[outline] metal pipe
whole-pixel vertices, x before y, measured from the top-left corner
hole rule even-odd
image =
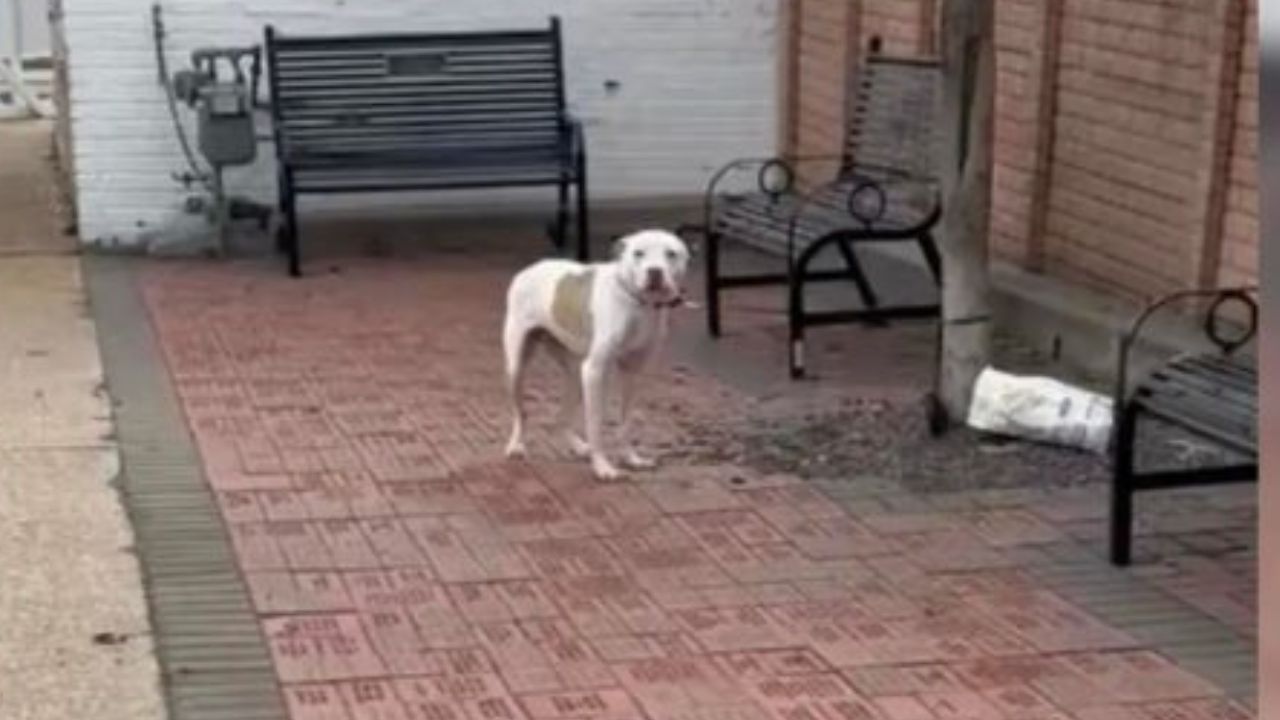
[[[166,30],[163,19],[163,10],[159,2],[152,5],[153,43],[157,64],[158,80],[163,88],[172,124],[191,175],[191,179],[199,183],[211,194],[218,194],[209,172],[200,167],[178,113],[177,103],[168,68],[165,45]]]

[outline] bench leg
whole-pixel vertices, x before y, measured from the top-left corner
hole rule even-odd
[[[587,170],[585,160],[581,160],[578,165],[577,208],[577,240],[578,244],[577,253],[579,262],[588,262],[590,258],[589,207],[587,188]]]
[[[706,250],[704,270],[705,299],[707,315],[708,331],[711,337],[719,338],[721,334],[720,299],[721,290],[720,285],[720,246],[719,235],[708,228],[704,235],[706,243]]]
[[[941,263],[941,258],[932,234],[925,233],[918,237],[917,241],[927,265],[936,284],[940,286],[942,278]]]
[[[1110,558],[1113,565],[1124,566],[1130,564],[1131,554],[1133,511],[1134,446],[1136,437],[1136,412],[1129,408],[1123,408],[1119,414],[1119,423],[1114,441],[1110,528]]]
[[[804,279],[808,261],[800,260],[801,265],[797,268],[797,261],[789,260],[790,266],[788,277],[788,317],[789,331],[788,354],[789,373],[792,379],[802,379],[805,375],[805,336]]]
[[[558,195],[557,216],[552,238],[555,249],[559,252],[563,252],[567,243],[569,204],[569,184],[566,180],[558,183]]]
[[[293,278],[302,277],[301,264],[299,230],[296,208],[296,198],[290,197],[286,211],[286,239],[289,273]]]
[[[289,219],[288,206],[291,193],[285,171],[282,166],[277,173],[277,200],[280,221],[275,231],[275,249],[277,253],[283,255],[288,252],[288,229]]]
[[[848,274],[857,288],[865,309],[873,311],[879,307],[878,298],[874,292],[866,275],[862,269],[853,247],[849,242],[842,240],[836,243],[838,249],[844,260]],[[888,324],[884,319],[874,318],[868,320],[868,324],[879,326],[884,326]]]
[[[296,208],[296,195],[294,191],[291,174],[288,168],[281,168],[278,180],[279,201],[282,218],[282,223],[276,238],[278,251],[286,252],[289,274],[293,277],[301,277],[301,262],[299,246],[299,232]]]

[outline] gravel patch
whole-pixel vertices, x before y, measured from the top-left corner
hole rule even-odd
[[[787,407],[786,401],[752,414],[747,420],[706,422],[693,418],[682,419],[682,442],[670,453],[680,460],[696,463],[728,463],[765,473],[790,473],[806,479],[847,480],[870,476],[890,481],[916,492],[951,492],[980,489],[1061,488],[1110,482],[1109,457],[1078,450],[989,435],[958,425],[939,437],[929,435],[924,401],[909,402],[844,396],[827,409]],[[1187,467],[1228,459],[1227,453],[1168,425],[1146,422],[1141,424],[1138,459],[1141,467]],[[1013,372],[1064,377],[1064,373],[1049,361],[1005,338],[998,345],[999,365]],[[1103,392],[1093,383],[1080,383]]]

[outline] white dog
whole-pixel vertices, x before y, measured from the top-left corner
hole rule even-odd
[[[604,408],[607,387],[616,371],[621,391],[621,434],[624,442],[623,461],[633,468],[653,468],[654,463],[640,455],[627,437],[637,380],[667,335],[670,310],[684,303],[682,289],[691,253],[678,236],[662,230],[645,230],[619,239],[612,262],[589,264],[551,259],[538,262],[517,274],[509,287],[503,338],[507,381],[514,417],[512,433],[506,451],[508,457],[524,456],[525,413],[522,401],[522,385],[527,363],[535,347],[544,346],[565,370],[568,390],[559,415],[560,429],[575,454],[589,458],[596,477],[615,480],[622,474],[608,458],[603,447]],[[585,412],[585,440],[573,430],[579,404]]]

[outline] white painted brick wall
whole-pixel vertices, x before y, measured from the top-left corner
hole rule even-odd
[[[551,13],[562,16],[569,104],[587,126],[592,196],[603,201],[698,193],[710,172],[727,158],[773,151],[776,140],[776,45],[778,0],[253,0],[164,0],[172,67],[184,65],[191,50],[200,46],[258,43],[267,23],[294,34],[542,27]],[[151,39],[149,0],[65,0],[80,231],[85,242],[130,243],[167,226],[178,217],[184,192],[170,177],[184,168],[158,82]],[[274,201],[272,146],[263,144],[257,165],[230,173],[232,189]],[[372,195],[338,200],[303,199],[303,211],[379,202]],[[528,196],[501,192],[463,197],[464,202],[517,203]],[[437,206],[456,194],[412,197],[414,207]],[[605,91],[609,79],[621,84],[616,94]]]

